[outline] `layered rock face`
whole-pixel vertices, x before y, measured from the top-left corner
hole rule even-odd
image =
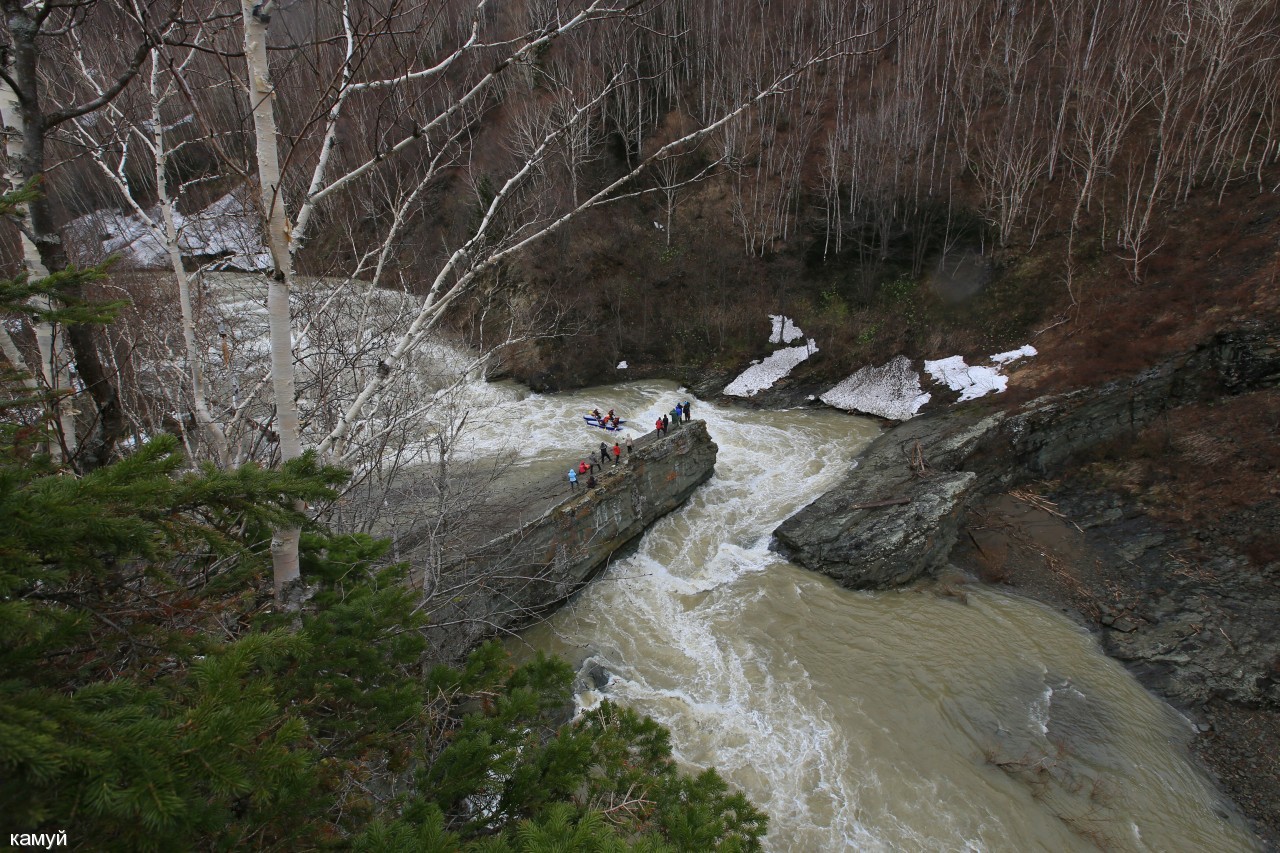
[[[662,516],[682,505],[699,485],[713,474],[718,448],[709,435],[704,421],[696,420],[672,430],[668,436],[639,442],[625,463],[616,467],[606,466],[595,489],[586,490],[585,485],[537,519],[490,542],[463,563],[447,570],[441,587],[465,590],[434,615],[441,643],[464,652],[486,634],[517,629],[563,601],[605,567],[612,556]]]
[[[943,562],[954,541],[961,510],[979,482],[975,472],[960,469],[978,443],[992,433],[1004,418],[999,414],[974,417],[970,410],[944,418],[929,418],[909,421],[875,439],[841,483],[776,528],[774,547],[794,562],[833,577],[844,586],[856,589],[881,589],[909,583]]]

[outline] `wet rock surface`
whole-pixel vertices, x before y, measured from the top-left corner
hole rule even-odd
[[[967,415],[949,418],[943,424],[930,420],[910,421],[874,440],[839,487],[825,494],[774,530],[774,547],[793,561],[830,576],[851,589],[880,589],[911,582],[942,564],[955,539],[960,513],[979,481],[973,471],[949,470],[968,457],[976,443],[988,435],[1003,418],[1000,414],[977,418]]]
[[[1228,545],[1220,532],[1159,523],[1128,497],[1070,481],[1047,484],[1036,493],[990,494],[970,507],[950,562],[970,574],[1056,606],[1095,632],[1106,653],[1124,662],[1141,682],[1187,714],[1199,733],[1193,747],[1267,844],[1280,842],[1280,641],[1275,614],[1280,612],[1280,562],[1258,566]]]

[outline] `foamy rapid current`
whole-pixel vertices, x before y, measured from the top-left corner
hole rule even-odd
[[[607,698],[649,714],[671,729],[678,759],[691,769],[713,766],[770,814],[769,850],[1220,851],[1256,849],[1251,836],[1186,756],[1189,723],[1146,692],[1082,630],[1049,608],[972,584],[964,602],[928,586],[883,593],[850,592],[769,552],[770,533],[779,522],[833,485],[879,428],[869,421],[832,411],[755,411],[693,402],[693,417],[704,420],[719,449],[715,475],[680,509],[654,524],[635,547],[546,622],[529,630],[511,648],[519,656],[537,648],[562,654],[587,671],[609,673],[602,689],[583,676],[577,702],[586,709]],[[686,395],[671,384],[647,381],[558,395],[530,395],[506,386],[491,387],[473,453],[506,452],[533,466],[585,454],[606,436],[580,419],[591,407],[615,408],[639,433]]]

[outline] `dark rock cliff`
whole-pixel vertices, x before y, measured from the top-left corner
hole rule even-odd
[[[461,564],[448,568],[438,588],[462,590],[456,598],[434,613],[436,640],[444,658],[461,655],[487,634],[518,629],[565,600],[606,566],[612,556],[665,514],[681,506],[699,485],[712,476],[718,450],[703,421],[693,420],[662,438],[646,438],[618,468],[606,466],[595,489],[585,489],[585,484],[536,519],[486,544]]]

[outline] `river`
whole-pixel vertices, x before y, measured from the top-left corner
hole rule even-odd
[[[670,729],[677,759],[692,769],[713,766],[772,816],[766,845],[772,850],[1047,850],[1223,851],[1258,849],[1251,835],[1187,756],[1190,723],[1148,693],[1081,628],[1045,606],[974,584],[953,595],[933,584],[885,593],[851,592],[768,551],[773,527],[835,483],[879,428],[867,420],[831,411],[760,411],[693,402],[720,449],[715,474],[685,506],[656,523],[634,548],[558,612],[511,644],[517,656],[541,648],[610,674],[603,688],[584,678],[577,700],[586,709],[607,698],[651,715]],[[644,425],[683,397],[671,383],[643,382],[559,395],[532,395],[507,387],[491,399],[504,413],[492,423],[524,423],[520,430],[477,434],[479,448],[514,443],[525,460],[575,456],[597,444],[601,433],[583,425],[579,414],[593,407],[614,408]]]

